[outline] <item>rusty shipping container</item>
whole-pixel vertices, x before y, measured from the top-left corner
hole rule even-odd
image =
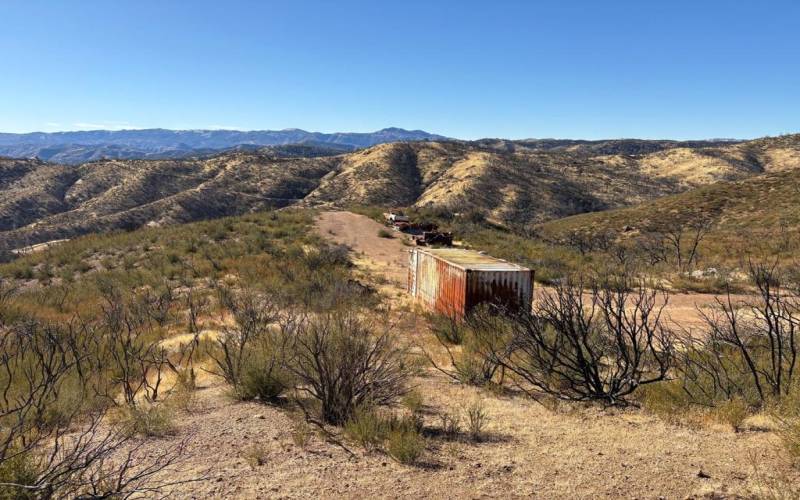
[[[488,302],[499,304],[513,310],[530,308],[532,297],[533,271],[524,267],[474,251],[454,248],[415,248],[410,253],[408,280],[408,290],[415,299],[429,309],[458,317],[462,317],[478,304]]]

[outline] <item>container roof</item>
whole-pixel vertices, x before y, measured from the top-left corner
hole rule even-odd
[[[528,268],[496,258],[490,256],[476,251],[456,248],[417,248],[416,251],[428,254],[443,260],[458,267],[469,270],[498,271],[528,271]]]

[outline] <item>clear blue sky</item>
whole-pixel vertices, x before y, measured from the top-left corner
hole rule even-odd
[[[745,138],[800,131],[800,3],[796,1],[502,1],[265,1],[137,0],[73,1],[1,0],[0,9],[0,131],[15,132],[99,128],[215,128],[264,129],[301,128],[318,131],[368,131],[390,126],[422,129],[455,137],[686,138],[732,137]]]

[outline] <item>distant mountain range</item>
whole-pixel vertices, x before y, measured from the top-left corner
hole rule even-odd
[[[407,141],[441,140],[445,137],[419,130],[407,130],[399,128],[386,128],[375,132],[365,133],[323,133],[294,129],[274,131],[196,130],[145,129],[112,131],[102,130],[46,133],[40,132],[21,134],[0,133],[0,156],[15,158],[36,158],[53,163],[76,164],[105,159],[173,159],[207,155],[227,150],[296,144],[330,148],[344,152],[385,143]]]

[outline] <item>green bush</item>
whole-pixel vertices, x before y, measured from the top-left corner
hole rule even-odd
[[[235,388],[240,399],[247,400],[256,398],[262,401],[274,403],[278,401],[292,385],[292,377],[285,367],[285,353],[280,346],[274,345],[274,341],[261,340],[247,356],[239,383]]]
[[[419,414],[423,410],[424,406],[424,401],[422,396],[419,392],[415,390],[410,390],[402,399],[402,404],[413,414]]]
[[[38,464],[33,454],[29,453],[19,454],[15,456],[14,448],[7,451],[6,455],[14,457],[0,462],[0,483],[15,484],[23,486],[30,486],[35,485],[40,473]],[[20,487],[4,486],[0,486],[0,500],[25,500],[38,498],[36,494],[30,490]]]
[[[772,406],[771,411],[772,417],[779,423],[778,434],[781,439],[784,449],[796,467],[800,467],[800,388],[795,386],[789,395],[778,403]]]
[[[400,428],[390,431],[387,438],[386,449],[387,454],[399,462],[405,464],[412,464],[418,461],[424,452],[426,443],[420,432],[412,428]]]
[[[717,406],[713,412],[714,416],[721,422],[730,425],[736,433],[741,431],[743,423],[750,413],[750,409],[747,403],[742,398],[733,398]]]
[[[415,443],[412,442],[415,436],[422,440],[422,446],[424,450],[424,441],[421,435],[423,424],[420,415],[413,413],[400,416],[394,413],[371,407],[362,407],[355,412],[344,426],[345,435],[349,438],[368,450],[383,449],[391,456],[403,463],[409,463],[414,461],[418,455],[411,457]]]
[[[383,238],[389,239],[393,239],[394,235],[389,231],[385,229],[379,229],[377,233],[378,237]]]
[[[122,411],[120,418],[119,424],[124,426],[132,432],[143,436],[152,437],[163,437],[175,433],[174,412],[171,406],[163,404],[144,404],[133,407],[125,407]]]
[[[359,408],[351,417],[344,426],[344,432],[349,438],[368,450],[379,448],[383,443],[387,436],[391,426],[391,422],[381,415],[375,410],[371,408]]]
[[[685,416],[687,411],[690,407],[690,402],[687,395],[684,391],[680,380],[669,380],[646,385],[635,393],[635,399],[647,410],[657,415],[665,421],[676,423],[680,422]]]

